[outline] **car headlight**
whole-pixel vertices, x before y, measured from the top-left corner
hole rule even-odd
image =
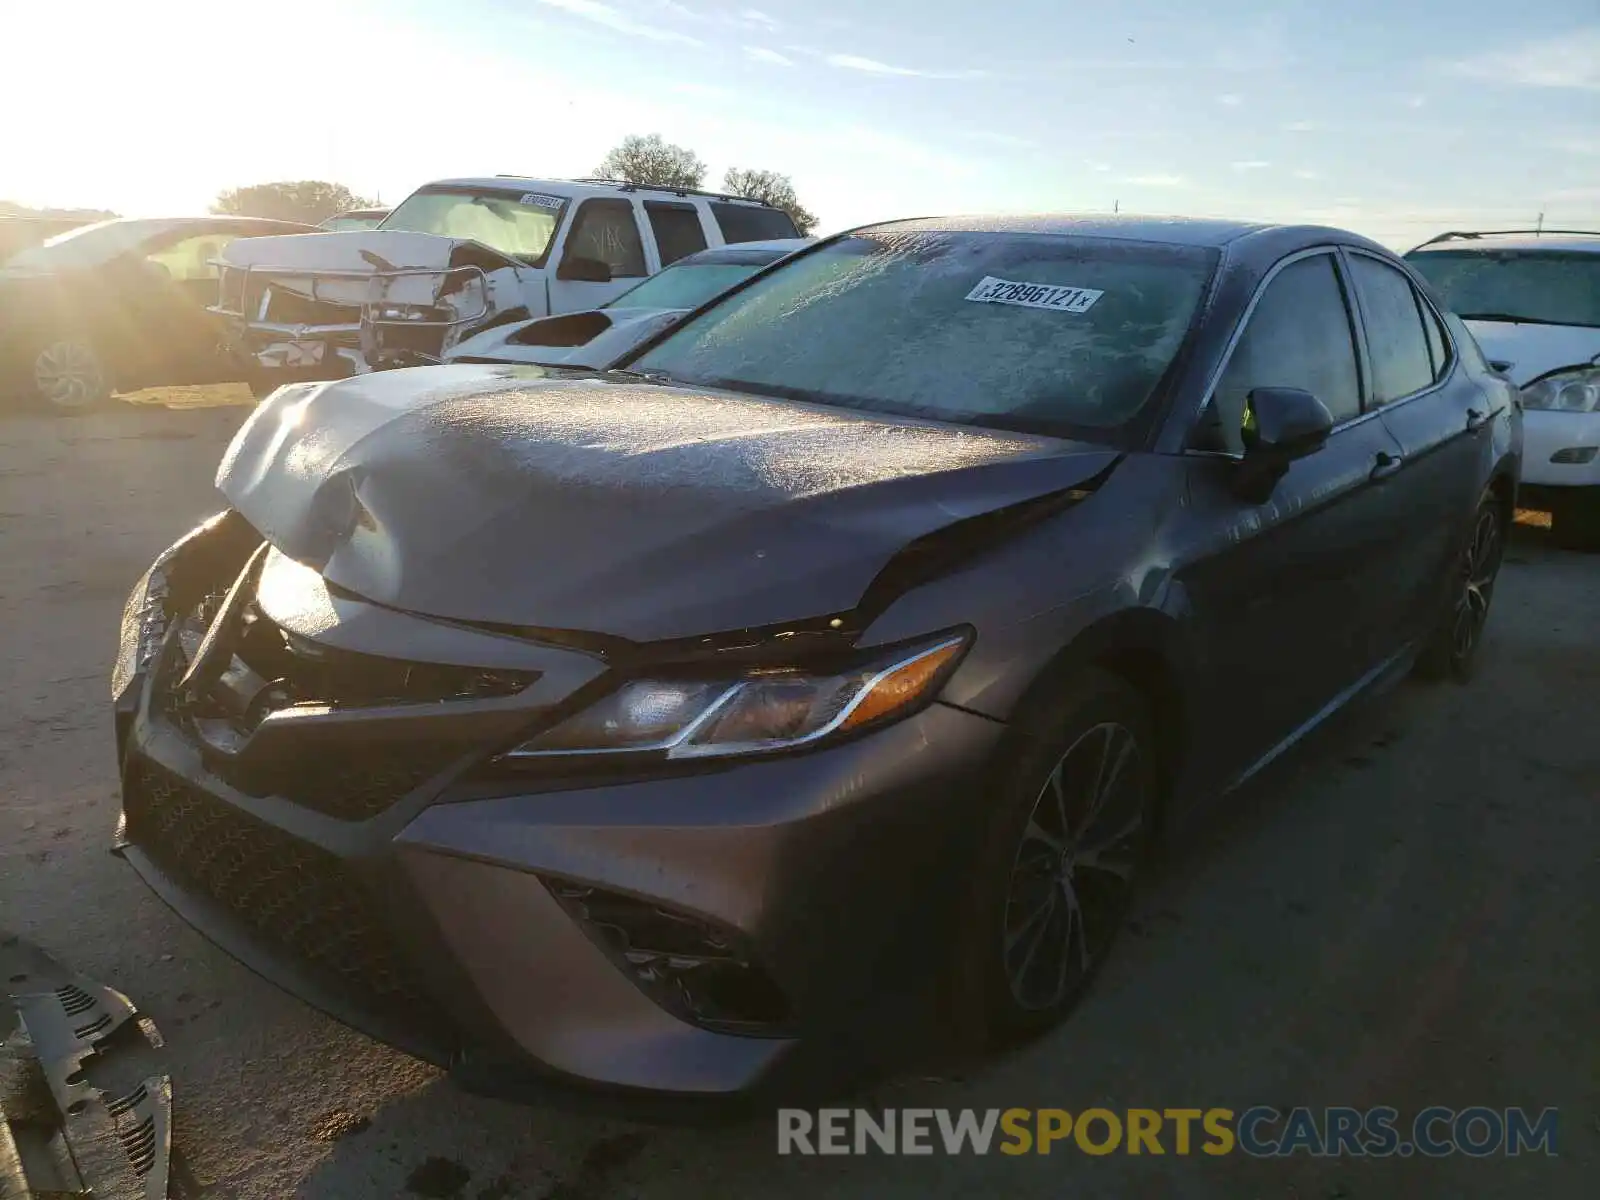
[[[671,760],[760,753],[791,748],[906,716],[931,699],[970,643],[966,634],[947,634],[911,647],[902,647],[841,672],[820,673],[797,670],[756,670],[740,677],[711,680],[659,678],[632,680],[588,707],[507,753],[506,759],[643,752]]]
[[[1528,409],[1581,413],[1593,412],[1600,408],[1600,367],[1584,367],[1555,373],[1526,386],[1521,393],[1523,408]]]

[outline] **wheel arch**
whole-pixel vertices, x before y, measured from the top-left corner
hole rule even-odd
[[[1187,762],[1191,743],[1193,708],[1190,692],[1190,656],[1183,627],[1173,616],[1152,608],[1134,608],[1109,614],[1084,629],[1043,666],[1020,695],[1009,715],[1012,720],[1042,698],[1065,686],[1074,675],[1085,670],[1099,670],[1115,676],[1138,692],[1149,705],[1162,772],[1163,796],[1167,795]]]

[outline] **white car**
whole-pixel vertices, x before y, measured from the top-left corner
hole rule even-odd
[[[681,317],[769,265],[816,241],[813,237],[742,243],[704,250],[681,259],[597,309],[497,326],[463,341],[444,358],[447,362],[531,364],[594,369],[604,368]]]
[[[388,367],[438,363],[463,340],[487,328],[540,317],[595,309],[679,259],[708,247],[799,236],[791,216],[781,209],[736,196],[591,179],[552,180],[501,176],[436,181],[417,189],[373,229],[234,241],[222,255],[218,301],[212,311],[224,318],[231,343],[253,374],[257,391],[300,379],[331,379]]]
[[[1525,436],[1521,493],[1530,505],[1550,510],[1557,543],[1572,549],[1600,550],[1600,231],[1449,232],[1421,245],[1404,257],[1432,284],[1446,305],[1464,322],[1491,363],[1521,389]]]

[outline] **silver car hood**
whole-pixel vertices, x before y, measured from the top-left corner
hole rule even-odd
[[[1552,371],[1593,361],[1600,355],[1600,329],[1588,327],[1468,320],[1463,322],[1471,332],[1485,355],[1491,361],[1512,364],[1506,373],[1520,388]]]
[[[232,506],[275,547],[345,592],[420,615],[496,625],[594,631],[642,642],[769,626],[853,609],[886,564],[911,542],[956,523],[1075,488],[1118,460],[1113,450],[1057,439],[889,417],[730,392],[554,372],[539,367],[449,365],[379,372],[337,382],[280,389],[251,415],[224,456],[216,482]]]

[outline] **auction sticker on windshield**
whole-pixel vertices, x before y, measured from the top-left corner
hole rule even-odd
[[[564,198],[540,193],[525,193],[520,198],[520,203],[550,209],[560,208],[564,202]]]
[[[964,298],[968,301],[1008,304],[1073,313],[1085,313],[1102,297],[1103,291],[1069,286],[1047,285],[1013,281],[992,277],[986,277]]]

